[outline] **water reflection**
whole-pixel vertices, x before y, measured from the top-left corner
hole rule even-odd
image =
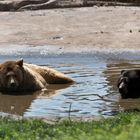
[[[61,90],[62,89],[66,88],[70,86],[70,84],[64,84],[66,85],[61,84],[63,85],[50,85],[48,86],[48,90],[44,91],[29,92],[13,93],[7,93],[9,92],[4,93],[0,93],[0,112],[4,112],[5,113],[19,115],[23,116],[25,112],[26,112],[28,108],[29,109],[31,105],[34,101],[35,100],[38,98],[45,98],[43,97],[47,98],[52,97],[54,95],[56,95],[57,91]]]
[[[0,112],[8,113],[13,114],[19,115],[23,115],[27,108],[29,108],[33,100],[35,100],[37,95],[36,93],[34,94],[34,93],[29,95],[25,94],[27,95],[15,95],[1,94],[0,97]]]
[[[70,54],[69,55],[51,56],[45,56],[34,59],[34,57],[27,57],[26,61],[37,64],[44,65],[48,65],[58,70],[63,72],[74,79],[76,83],[72,85],[48,85],[48,91],[44,92],[35,92],[30,94],[14,95],[0,94],[0,111],[2,112],[21,115],[27,117],[33,116],[38,117],[48,117],[55,116],[66,117],[68,116],[69,108],[70,104],[72,104],[71,111],[71,116],[81,117],[85,117],[98,115],[102,114],[103,115],[111,115],[119,111],[136,108],[140,107],[140,99],[121,99],[117,87],[117,81],[119,76],[122,69],[132,69],[140,67],[140,61],[114,60],[106,60],[97,57],[91,54],[90,55],[82,54],[78,55]]]

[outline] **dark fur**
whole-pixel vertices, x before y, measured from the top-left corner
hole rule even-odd
[[[140,96],[140,70],[136,69],[134,70],[123,70],[121,73],[120,77],[119,77],[117,86],[121,95],[122,98],[139,98]]]

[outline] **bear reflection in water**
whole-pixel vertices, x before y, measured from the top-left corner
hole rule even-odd
[[[0,91],[17,92],[21,92],[25,91],[27,92],[41,90],[45,90],[49,83],[50,84],[64,84],[73,83],[74,81],[70,78],[64,74],[51,68],[49,68],[46,66],[41,66],[25,63],[23,63],[23,60],[19,60],[17,61],[7,61],[1,64],[0,65]]]
[[[47,89],[49,90],[43,91],[39,90],[41,91],[29,92],[20,92],[20,96],[18,92],[12,92],[12,94],[11,96],[11,92],[6,92],[3,94],[2,92],[0,95],[0,112],[4,112],[5,113],[19,115],[24,116],[25,113],[28,112],[28,109],[32,108],[32,103],[33,103],[39,99],[41,98],[52,99],[52,96],[55,96],[58,92],[59,94],[59,90],[62,91],[60,90],[66,88],[70,85],[68,84],[61,84],[57,85],[59,84],[55,85],[48,85]]]
[[[136,98],[140,97],[140,70],[136,69],[132,70],[122,70],[121,73],[120,78],[119,76],[118,84],[117,86],[122,97],[123,98]]]

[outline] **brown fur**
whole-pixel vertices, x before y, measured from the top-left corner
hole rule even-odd
[[[38,90],[45,89],[47,84],[63,84],[75,82],[70,78],[66,76],[66,75],[51,68],[49,68],[45,66],[41,66],[25,63],[23,63],[23,60],[18,60],[20,61],[7,61],[1,64],[0,67],[0,90],[3,91],[34,91]]]

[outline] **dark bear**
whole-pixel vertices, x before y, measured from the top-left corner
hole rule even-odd
[[[71,78],[60,72],[54,69],[46,67],[47,66],[41,66],[25,63],[23,63],[23,60],[20,60],[16,61],[7,61],[1,64],[0,65],[0,91],[12,91],[16,92],[23,91],[31,91],[42,90],[46,89],[48,83],[49,84],[65,84],[74,82]]]
[[[122,98],[139,98],[140,96],[140,70],[136,69],[132,70],[123,70],[122,69],[121,74],[119,78],[117,86],[121,95]]]

